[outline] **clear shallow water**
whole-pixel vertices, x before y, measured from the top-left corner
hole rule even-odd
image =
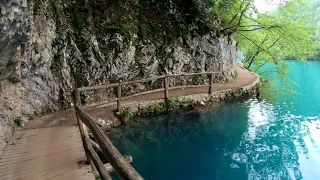
[[[137,118],[129,124],[113,131],[111,138],[122,153],[133,156],[133,165],[144,178],[153,180],[162,179],[188,179],[192,180],[213,179],[303,179],[320,180],[320,84],[319,78],[320,74],[320,62],[315,61],[309,62],[309,65],[301,67],[296,61],[290,61],[291,70],[290,77],[301,86],[294,89],[301,94],[280,93],[277,89],[281,89],[281,83],[276,81],[265,87],[261,92],[262,96],[261,100],[253,99],[219,104],[209,112],[200,114],[183,112],[162,115],[144,118]]]

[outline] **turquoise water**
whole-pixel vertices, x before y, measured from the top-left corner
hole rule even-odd
[[[290,61],[291,72],[288,76],[301,86],[294,89],[301,94],[280,93],[281,82],[274,80],[262,90],[259,100],[254,98],[241,101],[218,104],[209,112],[200,114],[196,113],[181,112],[143,118],[137,118],[125,126],[114,130],[111,138],[122,153],[131,155],[134,161],[132,164],[145,179],[155,180],[160,179],[188,180],[223,179],[273,179],[301,179],[316,180],[320,179],[320,83],[319,79],[320,71],[320,62],[312,61],[307,65],[302,67],[295,61]]]

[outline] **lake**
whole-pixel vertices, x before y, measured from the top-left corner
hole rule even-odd
[[[202,113],[178,112],[149,117],[136,118],[127,125],[113,130],[111,138],[122,154],[132,155],[133,159],[132,164],[143,177],[148,180],[166,179],[181,180],[232,179],[236,180],[243,179],[299,179],[316,180],[320,179],[320,80],[320,61],[310,61],[308,65],[301,66],[297,61],[289,61],[291,69],[289,77],[300,86],[293,89],[300,94],[293,94],[282,91],[282,83],[273,76],[269,84],[263,86],[260,99],[253,98],[240,101],[216,104],[210,112]]]

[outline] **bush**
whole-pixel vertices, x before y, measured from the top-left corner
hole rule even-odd
[[[174,107],[177,103],[177,102],[176,98],[168,98],[167,100],[167,104],[169,108]]]
[[[130,107],[126,107],[121,113],[120,115],[121,119],[127,119],[131,117],[132,117],[133,114],[131,108]]]

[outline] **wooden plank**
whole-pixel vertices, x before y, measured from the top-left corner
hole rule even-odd
[[[191,73],[179,74],[165,75],[168,77],[172,77],[187,76],[202,75],[214,74],[218,74],[218,72],[201,72],[199,73]]]
[[[157,77],[144,79],[133,81],[123,82],[119,84],[122,85],[130,85],[131,84],[142,83],[150,81],[156,81],[156,80],[164,78],[166,76],[159,76]]]
[[[78,127],[74,126],[70,126],[66,128],[62,128],[58,127],[45,129],[33,130],[27,130],[24,134],[29,136],[24,136],[20,139],[16,140],[16,144],[5,147],[4,153],[0,162],[0,179],[46,179],[55,177],[59,179],[62,177],[69,177],[69,179],[80,179],[77,177],[84,175],[88,177],[93,177],[93,173],[88,173],[88,167],[86,171],[79,169],[77,162],[84,160],[85,156]]]
[[[169,90],[178,89],[194,88],[205,87],[210,87],[210,85],[189,85],[187,86],[182,86],[170,87]]]
[[[67,163],[70,163],[70,161],[74,161],[71,163],[74,163],[73,167],[76,167],[78,161],[82,159],[80,154],[78,153],[68,153],[68,156],[64,156],[64,158],[60,158],[59,156],[56,160],[51,159],[47,159],[45,164],[29,166],[29,163],[28,166],[21,167],[19,168],[16,166],[12,168],[11,168],[7,170],[9,171],[0,173],[0,176],[3,178],[1,179],[8,178],[21,178],[26,177],[31,174],[39,174],[43,172],[53,171],[58,168]]]
[[[29,148],[16,152],[18,151],[9,151],[1,157],[0,162],[0,163],[8,161],[12,161],[17,158],[24,157],[24,158],[39,157],[47,156],[52,154],[53,153],[62,152],[70,150],[80,149],[82,147],[81,144],[82,142],[79,140],[75,142],[79,143],[77,145],[72,147],[69,146],[67,146],[71,144],[67,142],[66,143],[49,146],[44,147],[40,148],[35,148],[29,147]]]
[[[163,88],[159,88],[161,89],[157,89],[143,92],[134,94],[129,96],[122,97],[121,100],[126,100],[139,96],[143,95],[150,94],[162,91],[166,90]]]
[[[117,88],[117,112],[119,112],[120,114],[121,110],[121,93],[122,89],[121,91],[121,86],[120,84]]]
[[[168,91],[170,86],[169,83],[169,76],[166,76],[164,79],[164,86],[165,92],[164,90],[165,94],[165,99],[167,100],[169,97],[169,91]]]
[[[77,106],[76,105],[76,110],[83,123],[86,124],[94,136],[97,142],[101,148],[105,156],[111,164],[121,179],[135,180],[139,180],[143,179],[139,173],[126,161],[117,149],[106,135],[101,129],[98,124],[94,123],[96,122],[90,118],[88,114],[83,111]]]
[[[81,92],[94,90],[105,89],[112,87],[115,87],[119,85],[121,83],[111,83],[113,84],[109,84],[103,85],[95,86],[83,87],[77,89]]]
[[[4,175],[11,174],[19,174],[32,171],[40,167],[45,167],[50,166],[61,163],[68,160],[68,158],[76,157],[80,157],[80,159],[83,159],[84,157],[84,152],[82,151],[71,151],[73,152],[69,152],[62,155],[60,155],[55,158],[43,158],[39,159],[42,161],[28,162],[22,162],[18,164],[14,164],[6,166],[2,169],[0,171],[0,177],[3,177]]]

